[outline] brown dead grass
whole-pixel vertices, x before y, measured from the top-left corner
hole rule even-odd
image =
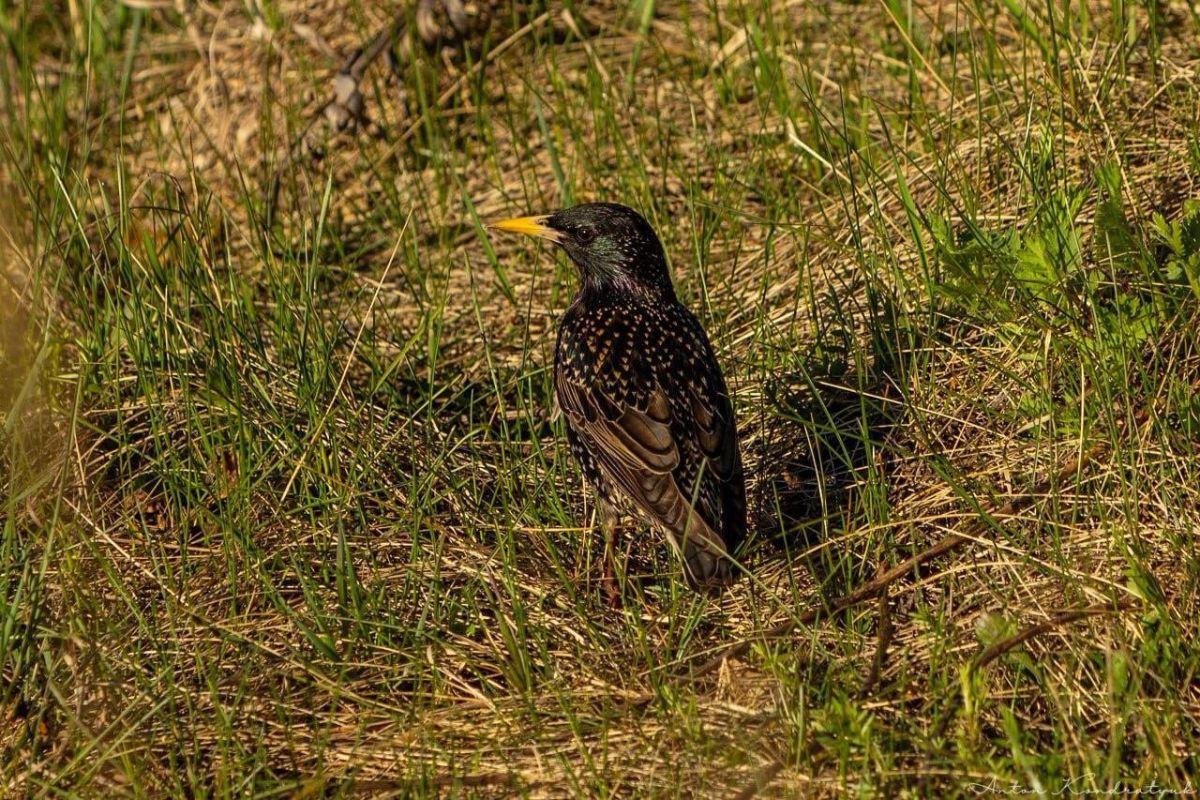
[[[538,533],[512,588],[489,549],[455,532],[507,527],[471,498],[449,498],[432,521],[443,573],[494,587],[496,618],[504,615],[506,590],[541,600],[528,624],[544,631],[573,708],[565,715],[561,697],[501,699],[508,651],[495,629],[451,636],[451,646],[396,675],[390,654],[363,649],[337,683],[291,656],[308,648],[298,631],[262,598],[243,598],[236,617],[219,553],[190,552],[200,566],[180,591],[157,582],[155,544],[142,538],[156,527],[207,523],[158,517],[152,500],[129,475],[106,480],[106,490],[82,489],[101,475],[106,451],[81,445],[72,516],[122,570],[121,583],[176,633],[176,678],[165,700],[188,707],[190,721],[216,714],[210,694],[228,700],[234,689],[191,670],[193,652],[258,663],[263,689],[236,687],[239,736],[286,772],[315,776],[314,794],[352,778],[369,794],[404,796],[412,776],[425,771],[432,783],[457,778],[480,795],[572,795],[571,776],[594,768],[609,777],[614,794],[669,795],[685,784],[703,796],[729,796],[782,759],[763,796],[833,795],[842,784],[819,755],[800,770],[779,719],[776,670],[737,659],[692,692],[707,734],[707,760],[691,755],[696,741],[660,708],[648,676],[627,672],[621,641],[583,642],[573,608],[555,598],[555,577],[538,566]],[[267,269],[250,260],[256,220],[246,218],[242,194],[262,192],[287,156],[287,143],[325,98],[327,70],[389,18],[391,3],[364,3],[361,19],[324,0],[284,0],[276,5],[287,25],[275,34],[220,5],[180,3],[181,13],[155,12],[123,109],[129,143],[123,165],[134,193],[170,183],[186,204],[214,198],[221,210],[227,239],[237,270]],[[938,147],[895,141],[897,150],[915,153],[903,171],[917,207],[936,206],[944,187],[935,177],[950,163],[992,188],[982,199],[996,221],[1023,217],[1014,152],[1025,147],[1027,107],[1067,102],[1064,117],[1104,121],[1069,133],[1081,172],[1109,158],[1121,161],[1134,208],[1155,208],[1170,216],[1197,190],[1181,108],[1194,107],[1200,52],[1168,27],[1159,61],[1131,71],[1124,103],[1096,110],[1092,89],[1110,70],[1103,61],[1063,63],[1063,92],[1043,99],[989,86],[974,97],[965,64],[956,73],[946,58],[919,77]],[[899,623],[880,682],[898,682],[948,653],[966,661],[975,650],[974,625],[999,606],[1023,621],[1125,592],[1124,563],[1108,532],[1133,521],[1181,618],[1197,611],[1164,530],[1200,527],[1200,512],[1158,502],[1152,485],[1133,507],[1117,496],[1103,516],[1092,505],[1115,471],[1139,470],[1141,460],[1179,458],[1130,444],[1121,463],[1103,465],[1057,495],[1060,538],[1044,553],[989,539],[897,591],[898,609],[914,594],[947,610],[953,631],[910,617]],[[894,174],[859,183],[861,219],[846,218],[836,175],[854,160],[825,167],[814,159],[794,177],[808,187],[793,215],[809,224],[770,240],[772,263],[808,263],[763,285],[755,267],[766,258],[772,211],[748,188],[708,251],[708,281],[724,292],[722,358],[733,367],[749,453],[769,453],[777,430],[762,386],[738,369],[765,318],[797,350],[816,340],[824,320],[796,301],[813,285],[849,296],[865,291],[860,254],[884,255],[916,269],[917,257]],[[500,56],[470,68],[449,48],[437,77],[439,123],[454,131],[464,149],[495,147],[499,167],[461,176],[464,191],[483,220],[530,208],[557,194],[549,152],[530,116],[527,142],[479,140],[466,83],[481,70],[497,104],[527,109],[533,86],[555,104],[546,58],[558,73],[623,69],[639,39],[602,3],[572,21],[556,5],[519,25],[495,9],[490,41],[511,43]],[[1004,364],[1011,372],[988,371],[990,338],[965,332],[906,385],[880,389],[930,413],[921,431],[896,423],[887,433],[896,452],[939,452],[990,497],[1011,497],[1084,444],[1071,431],[1033,449],[1012,430],[997,430],[994,408],[1014,405],[1021,375],[1038,365]],[[752,95],[736,106],[714,101],[711,72],[677,84],[650,78],[674,59],[716,64],[734,73],[754,58],[741,29],[728,20],[720,37],[701,3],[687,8],[709,52],[696,53],[679,4],[662,3],[639,69],[649,94],[638,103],[678,123],[672,147],[701,155],[715,137],[735,158],[752,150],[751,137],[770,137],[792,155],[817,145]],[[300,237],[329,177],[336,196],[329,225],[379,238],[399,232],[403,219],[381,229],[370,200],[386,180],[399,195],[428,195],[446,176],[406,148],[405,132],[422,123],[421,115],[382,107],[370,96],[367,111],[386,124],[390,146],[368,169],[358,133],[330,138],[318,163],[303,149],[280,201],[286,234]],[[464,301],[448,304],[445,329],[478,332],[450,338],[442,358],[482,382],[493,368],[549,359],[554,321],[564,302],[545,275],[512,272],[515,307],[496,284],[464,270],[439,276],[439,290]],[[883,3],[815,9],[780,1],[773,12],[808,48],[803,63],[786,54],[781,67],[809,81],[820,102],[904,107],[909,87],[878,67],[892,57],[865,51],[853,31],[895,28]],[[921,458],[885,463],[893,522],[823,540],[811,550],[858,548],[864,561],[891,561],[881,541],[907,551],[954,530],[975,513]],[[1030,701],[1029,719],[1036,726],[1050,703],[1069,702],[1078,717],[1105,719],[1104,675],[1084,673],[1070,654],[1081,642],[1134,642],[1141,634],[1136,620],[1101,617],[1040,637],[1026,648],[1049,675],[1050,697]],[[77,647],[77,681],[65,690],[96,736],[146,709],[144,696],[127,706],[148,642],[89,641],[84,630]],[[796,572],[792,559],[765,549],[752,564],[759,581],[744,581],[720,599],[720,626],[703,637],[710,648],[747,638],[787,617],[789,593],[799,605],[820,602],[813,578]],[[480,242],[454,191],[442,201],[417,204],[411,225],[421,246],[453,248],[452,263],[480,263]],[[412,534],[382,520],[375,528],[347,533],[350,550],[370,553],[360,577],[371,586],[403,585]],[[169,716],[156,715],[126,742],[152,781],[167,785],[171,764],[158,759],[188,741],[204,751],[211,734],[202,727],[172,730]],[[330,534],[263,511],[255,542],[265,551],[315,557]],[[418,300],[394,273],[375,302],[389,310],[380,338],[403,343]],[[865,665],[874,645],[850,629],[827,626],[798,634],[801,660],[808,641],[817,662],[849,647],[861,649]],[[921,6],[928,28],[961,38],[981,24],[955,2]],[[583,142],[564,137],[563,164],[604,163],[613,133],[585,130]],[[884,695],[864,705],[887,725],[926,711],[926,697]],[[998,56],[1037,72],[1045,67],[1023,37],[999,24]],[[646,165],[664,208],[683,220],[689,207],[685,186]],[[591,39],[557,44],[551,57],[524,46],[532,30],[591,29]],[[405,688],[421,678],[418,669],[438,675],[449,692],[409,714]],[[371,245],[346,280],[372,286],[383,272],[391,242]],[[363,432],[373,447],[422,459],[421,445],[398,430]],[[124,662],[129,683],[91,684],[87,652],[106,649],[108,666]],[[581,171],[573,176],[584,197],[608,196],[612,176]],[[653,144],[661,132],[643,118],[621,118],[621,135]],[[1043,530],[1044,518],[1037,508],[997,522],[1011,530]],[[883,769],[898,784],[922,772],[920,758],[899,758]],[[469,472],[487,476],[488,464],[439,464],[432,480]],[[1180,370],[1200,373],[1200,354],[1178,341]],[[697,293],[695,273],[677,269],[684,292]],[[491,342],[492,366],[479,357],[478,336]],[[1074,492],[1087,499],[1085,517],[1071,514]],[[920,303],[918,292],[895,286],[901,303]],[[140,408],[121,409],[136,437]],[[89,165],[100,178],[118,166],[110,160]],[[524,245],[496,241],[502,259]],[[1191,685],[1186,703],[1200,710],[1200,691]],[[405,597],[410,611],[437,598]],[[588,752],[604,752],[604,764],[588,766]],[[49,770],[57,754],[44,753],[38,769]],[[868,123],[867,137],[883,137],[878,123]],[[942,84],[963,83],[952,99]]]

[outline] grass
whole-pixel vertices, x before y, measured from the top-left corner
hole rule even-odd
[[[1197,531],[1200,527],[1200,113],[1200,18],[1184,3],[659,3],[478,6],[468,41],[431,50],[414,43],[396,78],[376,64],[362,85],[370,126],[336,135],[313,121],[345,56],[387,22],[393,3],[272,0],[243,4],[24,3],[4,7],[0,383],[4,475],[0,525],[0,764],[5,796],[935,796],[1196,791],[1200,729]],[[717,599],[693,595],[658,537],[629,535],[624,608],[609,610],[598,587],[601,547],[551,399],[552,332],[576,285],[570,265],[530,243],[488,239],[480,222],[599,198],[638,206],[662,234],[679,291],[709,329],[736,395],[755,523],[740,582]],[[881,599],[813,615],[949,534],[967,538],[891,583]]]

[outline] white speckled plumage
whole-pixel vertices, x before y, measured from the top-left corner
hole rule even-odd
[[[607,505],[647,521],[664,531],[683,558],[688,579],[697,587],[725,583],[732,577],[730,555],[746,535],[745,490],[733,411],[726,385],[707,336],[696,318],[675,296],[657,236],[641,217],[625,207],[597,204],[568,210],[548,217],[547,224],[565,233],[564,248],[581,269],[581,289],[560,323],[555,363],[556,394],[566,415],[570,448],[589,484]],[[568,237],[585,230],[581,244]]]

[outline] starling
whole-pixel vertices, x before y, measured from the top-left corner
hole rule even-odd
[[[561,247],[580,270],[580,288],[558,327],[554,376],[557,399],[565,414],[570,447],[588,483],[596,493],[607,542],[606,579],[613,600],[611,553],[613,529],[620,515],[639,517],[665,532],[672,549],[682,557],[686,578],[695,588],[719,587],[732,579],[731,555],[746,533],[745,487],[733,411],[726,384],[707,336],[695,316],[676,297],[661,242],[644,217],[622,204],[597,203],[577,206],[553,214],[502,221],[489,227],[544,238]]]

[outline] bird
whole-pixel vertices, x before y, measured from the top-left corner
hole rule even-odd
[[[629,207],[613,203],[588,203],[540,216],[529,216],[494,222],[489,228],[541,238],[561,248],[578,269],[580,287],[558,323],[554,363],[555,395],[564,414],[570,450],[595,497],[606,544],[605,589],[613,606],[619,602],[612,551],[614,533],[622,517],[634,517],[662,531],[682,563],[686,582],[699,591],[718,589],[735,579],[733,555],[747,535],[746,492],[735,416],[728,388],[709,339],[697,318],[676,296],[661,240],[644,217]]]

